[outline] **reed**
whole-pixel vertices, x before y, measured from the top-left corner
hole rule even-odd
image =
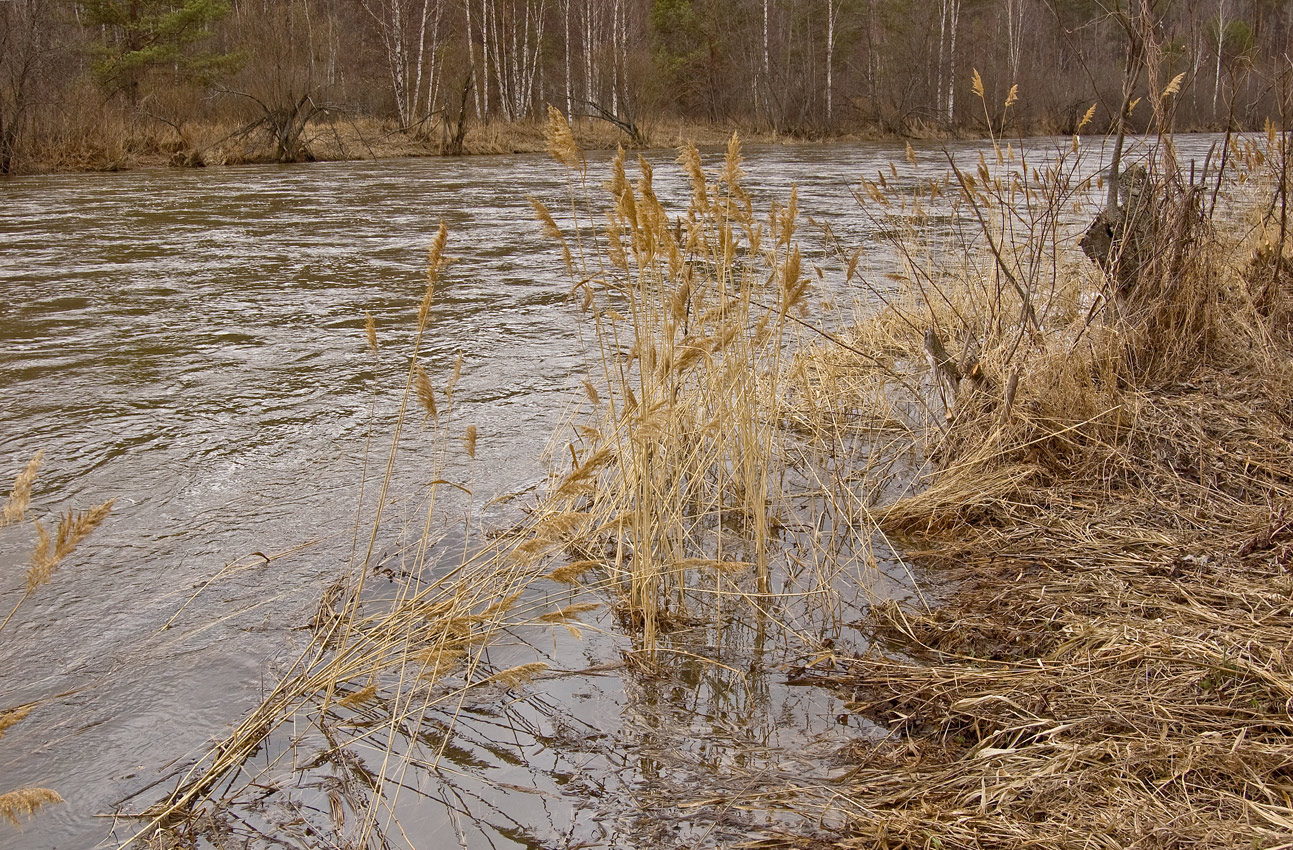
[[[110,500],[83,512],[69,510],[60,520],[53,541],[42,523],[38,520],[33,522],[37,540],[27,571],[24,591],[0,625],[0,632],[6,627],[27,599],[40,587],[49,582],[60,565],[107,517],[114,503]],[[43,806],[65,802],[57,792],[43,787],[30,786],[0,794],[0,816],[16,827],[21,827],[24,818],[34,816]],[[17,475],[9,497],[0,516],[0,528],[23,521],[30,506],[31,495],[43,457],[43,451],[37,451],[23,470]],[[21,722],[38,706],[37,702],[0,710],[0,739],[12,727]]]
[[[142,813],[138,842],[159,847],[209,840],[224,828],[256,835],[256,824],[267,807],[295,807],[291,787],[275,777],[326,777],[331,791],[310,827],[341,846],[384,848],[399,831],[400,797],[411,794],[403,778],[411,770],[437,776],[444,753],[453,751],[457,715],[476,694],[507,694],[543,674],[548,665],[539,659],[499,669],[490,664],[488,649],[499,638],[529,631],[578,630],[578,617],[601,604],[577,603],[554,610],[525,594],[542,572],[534,561],[517,552],[550,517],[546,509],[538,507],[515,528],[487,537],[476,535],[469,520],[463,540],[450,549],[438,524],[450,492],[465,500],[468,514],[473,496],[468,471],[481,438],[475,424],[463,424],[455,395],[464,367],[461,355],[435,379],[423,362],[422,349],[431,330],[436,291],[449,264],[447,228],[441,226],[428,251],[426,288],[411,320],[415,330],[410,348],[397,354],[380,347],[375,322],[366,319],[362,340],[373,356],[400,357],[407,370],[398,394],[399,412],[384,459],[372,481],[363,481],[355,528],[356,552],[349,573],[338,578],[319,603],[308,645],[245,719],[182,770],[170,792]],[[392,516],[390,481],[414,428],[432,448],[431,481],[415,513]],[[377,539],[392,532],[400,534],[399,567],[389,581],[376,582]]]
[[[917,197],[901,199],[878,179],[858,193],[897,236],[904,290],[878,293],[886,306],[846,334],[854,350],[811,351],[801,394],[819,407],[851,396],[888,452],[910,452],[915,474],[874,509],[881,528],[958,590],[944,608],[877,605],[869,622],[874,644],[866,654],[806,675],[850,696],[849,710],[886,729],[884,738],[854,744],[854,766],[841,787],[791,789],[786,806],[842,819],[842,830],[815,837],[836,847],[1286,846],[1292,818],[1287,707],[1293,675],[1281,649],[1293,636],[1287,606],[1293,454],[1287,435],[1291,367],[1288,310],[1286,259],[1292,252],[1280,202],[1288,187],[1286,141],[1272,132],[1265,141],[1240,144],[1229,165],[1188,179],[1167,135],[1132,169],[1112,221],[1113,240],[1084,258],[1075,249],[1081,230],[1064,217],[1087,190],[1079,141],[1047,163],[1029,163],[1007,144],[973,168],[954,162]],[[970,224],[942,267],[938,246],[914,244],[900,226],[941,192],[953,193],[953,215]]]
[[[683,145],[676,161],[689,186],[688,202],[672,215],[655,193],[653,166],[639,157],[634,178],[623,149],[611,164],[607,199],[592,201],[584,160],[563,117],[553,110],[548,127],[549,150],[570,172],[568,212],[563,221],[538,199],[531,200],[545,232],[562,246],[573,292],[591,326],[593,357],[586,387],[589,404],[565,468],[556,470],[550,497],[554,516],[579,516],[580,530],[563,538],[568,552],[606,551],[605,557],[556,560],[550,575],[559,580],[589,579],[618,598],[623,621],[631,623],[647,656],[654,653],[658,634],[708,597],[766,597],[772,590],[773,565],[777,520],[792,510],[778,485],[792,465],[783,447],[782,406],[785,367],[799,334],[798,315],[811,285],[796,238],[799,216],[795,191],[760,219],[744,186],[740,138],[732,135],[721,165],[707,174],[696,147]]]
[[[39,467],[43,458],[43,451],[38,451],[29,462],[27,466],[16,478],[9,497],[0,513],[0,528],[23,520],[30,503],[31,488],[36,478]]]
[[[589,370],[566,439],[553,440],[549,489],[514,527],[447,547],[432,518],[455,493],[472,509],[470,470],[481,437],[454,402],[463,360],[436,373],[419,358],[448,244],[444,228],[434,240],[391,446],[356,531],[358,556],[320,604],[311,643],[250,716],[196,761],[146,817],[154,846],[223,836],[256,841],[255,820],[271,809],[303,819],[322,843],[372,848],[400,842],[401,797],[426,793],[410,774],[443,780],[457,720],[469,700],[500,699],[551,672],[544,658],[495,668],[487,649],[506,635],[559,628],[579,637],[584,614],[609,604],[633,644],[625,656],[649,671],[678,624],[718,624],[738,604],[759,627],[818,650],[797,676],[846,693],[850,711],[890,730],[889,738],[856,742],[851,772],[829,788],[787,786],[738,804],[782,808],[841,826],[802,839],[817,846],[1089,846],[1093,827],[1116,845],[1168,846],[1177,834],[1199,846],[1278,841],[1292,819],[1286,707],[1293,685],[1281,648],[1293,635],[1287,610],[1293,456],[1286,435],[1290,388],[1285,235],[1272,204],[1253,229],[1265,241],[1226,239],[1206,199],[1235,189],[1214,172],[1190,183],[1166,142],[1144,162],[1144,181],[1122,201],[1118,247],[1093,265],[1080,255],[1073,205],[1092,211],[1099,180],[1079,139],[1042,160],[998,139],[978,162],[925,162],[908,150],[921,190],[902,198],[882,172],[858,186],[858,200],[892,236],[897,265],[882,282],[859,252],[838,247],[837,266],[870,297],[852,326],[825,323],[814,282],[826,276],[800,247],[797,194],[759,214],[745,187],[739,137],[714,168],[686,144],[676,159],[688,197],[675,205],[660,199],[651,162],[618,154],[600,193],[571,128],[553,111],[545,143],[569,176],[565,198],[530,200],[540,227],[560,247],[574,305],[585,314]],[[958,591],[946,607],[875,605],[869,653],[841,659],[789,599],[829,599],[851,570],[865,584],[873,534],[945,576]],[[417,415],[437,449],[422,515],[394,519],[385,512],[402,433]],[[373,590],[375,542],[390,521],[405,527],[398,582]],[[1281,138],[1239,156],[1251,185],[1272,180]],[[918,237],[934,209],[956,223],[944,243]],[[323,774],[312,808],[290,796],[304,773]],[[540,603],[534,590],[571,583],[583,594]],[[374,356],[384,352],[370,323],[364,334]]]
[[[28,787],[0,795],[0,816],[16,827],[22,827],[22,818],[32,816],[46,805],[66,802],[58,793],[49,789],[37,787]]]

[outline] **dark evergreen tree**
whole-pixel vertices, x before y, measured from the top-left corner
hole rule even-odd
[[[84,24],[99,28],[101,34],[94,48],[96,57],[93,68],[97,80],[109,90],[122,92],[133,102],[139,101],[142,82],[150,73],[163,72],[198,83],[206,83],[231,69],[237,62],[237,54],[201,49],[202,43],[211,40],[213,26],[228,14],[231,6],[224,0],[77,0]]]

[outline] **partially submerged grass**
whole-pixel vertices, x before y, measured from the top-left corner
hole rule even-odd
[[[160,847],[230,834],[251,842],[271,799],[337,846],[383,846],[400,831],[401,798],[427,794],[409,773],[438,775],[467,695],[515,690],[546,669],[538,658],[499,670],[487,662],[490,642],[521,629],[573,629],[594,603],[566,597],[557,608],[532,601],[545,581],[574,585],[616,607],[635,670],[651,670],[675,626],[718,621],[731,604],[816,651],[791,677],[840,689],[854,713],[888,731],[852,747],[848,773],[830,787],[793,787],[706,801],[704,806],[788,809],[834,828],[778,842],[860,847],[1286,846],[1293,827],[1293,672],[1290,668],[1293,469],[1287,230],[1272,204],[1243,237],[1218,231],[1213,200],[1233,186],[1213,172],[1192,183],[1165,144],[1145,163],[1145,182],[1122,202],[1116,235],[1097,268],[1079,257],[1072,209],[1096,188],[1079,142],[1035,163],[1006,145],[973,166],[909,163],[934,172],[904,204],[880,177],[857,193],[895,241],[903,286],[868,284],[881,309],[847,330],[823,326],[811,315],[813,268],[797,246],[796,195],[759,216],[743,185],[739,139],[712,173],[689,145],[678,156],[689,200],[673,215],[657,194],[651,164],[613,161],[607,202],[596,202],[574,133],[554,112],[544,142],[571,174],[565,202],[532,200],[540,224],[561,250],[574,300],[589,319],[587,399],[554,450],[550,491],[515,528],[457,544],[465,554],[448,562],[430,523],[439,488],[470,489],[436,469],[425,520],[408,538],[400,584],[365,590],[382,515],[363,527],[369,546],[319,607],[311,644],[255,712],[184,775],[173,793],[149,813],[152,840]],[[946,607],[874,605],[868,653],[845,659],[778,603],[777,593],[827,599],[846,573],[873,567],[872,533],[894,541],[957,588]],[[416,405],[440,450],[475,457],[477,431],[454,413],[454,375],[433,378],[417,357],[446,246],[439,234],[384,480],[395,466],[399,432]],[[1241,175],[1267,189],[1286,142],[1276,137],[1243,153]],[[953,245],[921,247],[915,239],[934,204],[954,222]],[[324,765],[308,814],[290,798],[294,781]],[[839,260],[846,280],[858,276],[857,253]]]
[[[1038,255],[1038,241],[1007,249],[1014,188],[1038,194],[1046,211],[1063,209],[1062,173],[1038,182],[1020,165],[1002,179],[982,166],[976,180],[957,178],[961,209],[978,220],[988,275],[912,273],[910,291],[850,335],[885,361],[835,351],[815,357],[804,395],[824,405],[865,407],[871,421],[902,420],[924,465],[914,491],[874,511],[881,528],[909,554],[955,586],[951,602],[935,610],[887,604],[872,609],[869,652],[806,673],[848,696],[850,711],[883,727],[884,737],[856,742],[847,774],[834,787],[810,789],[841,827],[801,843],[845,847],[1293,847],[1293,657],[1293,577],[1293,404],[1286,241],[1276,240],[1288,139],[1270,134],[1265,152],[1251,146],[1241,156],[1240,177],[1268,192],[1255,227],[1243,234],[1221,232],[1209,201],[1235,184],[1212,173],[1190,184],[1166,139],[1145,165],[1144,197],[1123,206],[1126,223],[1097,278],[1071,278],[1062,257],[1030,276],[1018,258]],[[918,332],[932,327],[955,353],[960,380],[898,381],[884,364],[918,363],[929,349]],[[1071,251],[1072,242],[1057,230],[1054,241]]]

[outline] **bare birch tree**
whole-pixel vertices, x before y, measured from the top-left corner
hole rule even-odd
[[[363,6],[377,24],[386,56],[398,119],[402,127],[408,128],[422,121],[434,111],[439,81],[440,29],[444,11],[443,0],[363,0]]]
[[[529,114],[533,101],[536,79],[540,72],[543,34],[547,10],[547,0],[491,0],[487,7],[484,25],[488,33],[486,44],[492,64],[501,107],[509,120],[516,120]]]
[[[938,64],[939,68],[936,98],[939,102],[941,115],[944,121],[950,123],[954,120],[956,71],[956,45],[960,19],[961,0],[940,0],[940,28]]]

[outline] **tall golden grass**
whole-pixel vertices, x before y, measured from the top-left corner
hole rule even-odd
[[[689,187],[688,199],[672,215],[655,193],[653,165],[639,156],[634,177],[623,149],[611,164],[605,204],[594,203],[583,157],[563,116],[551,109],[548,128],[549,152],[571,175],[566,207],[554,210],[538,199],[531,200],[544,230],[561,246],[572,289],[592,331],[593,369],[586,382],[587,406],[548,500],[564,528],[549,533],[565,547],[550,576],[610,591],[647,656],[655,652],[660,630],[688,618],[694,608],[728,595],[764,609],[773,592],[774,560],[784,565],[792,556],[782,544],[780,531],[831,476],[813,463],[800,470],[786,446],[785,403],[791,354],[810,324],[799,315],[808,310],[811,270],[798,245],[799,210],[796,191],[760,216],[744,186],[740,138],[731,136],[722,163],[708,173],[695,146],[683,145],[676,162]],[[812,475],[814,483],[785,492],[783,483],[791,473]]]

